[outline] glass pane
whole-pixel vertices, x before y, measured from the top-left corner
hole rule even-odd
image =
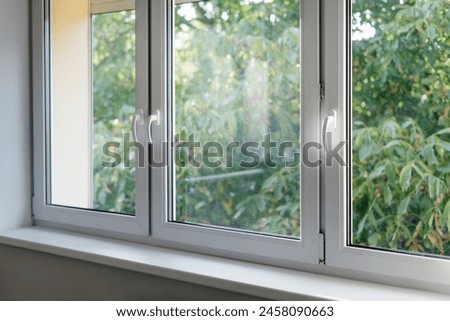
[[[450,13],[447,0],[395,0],[375,1],[353,0],[353,227],[353,244],[392,250],[450,256],[450,120]]]
[[[299,162],[300,140],[300,0],[270,0],[226,1],[210,0],[176,5],[174,27],[174,110],[176,146],[175,150],[176,170],[175,215],[172,220],[184,223],[236,229],[244,231],[296,238],[300,238],[300,166]]]
[[[51,126],[49,142],[51,157],[51,169],[49,178],[51,182],[51,192],[48,200],[49,204],[104,211],[131,214],[135,212],[134,151],[130,147],[130,131],[135,110],[135,14],[134,10],[101,13],[90,15],[90,1],[68,0],[52,0],[51,5],[51,99],[50,118]]]

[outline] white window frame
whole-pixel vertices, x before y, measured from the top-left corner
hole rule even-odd
[[[174,188],[168,180],[169,168],[138,168],[136,178],[136,213],[135,217],[50,205],[46,203],[48,188],[46,184],[46,117],[50,105],[48,90],[50,83],[45,71],[50,68],[49,23],[48,6],[49,0],[38,0],[33,2],[34,58],[34,109],[35,113],[34,136],[35,151],[34,218],[36,224],[87,232],[199,252],[292,267],[298,267],[304,264],[317,265],[323,258],[323,239],[319,229],[319,168],[302,168],[301,198],[309,201],[302,203],[302,236],[301,240],[253,234],[236,231],[202,227],[169,222],[168,218],[170,209],[169,188]],[[149,113],[154,115],[159,109],[161,116],[161,126],[153,127],[153,137],[156,142],[169,142],[167,118],[170,104],[168,97],[170,61],[168,53],[169,21],[172,13],[169,8],[174,8],[175,1],[155,0],[136,0],[137,28],[137,113],[148,117]],[[309,46],[302,46],[303,76],[302,89],[302,142],[318,141],[320,133],[319,33],[319,2],[315,0],[302,0],[302,39]],[[163,153],[162,144],[155,143],[149,150],[154,159],[162,159]],[[146,141],[147,133],[147,126],[138,126],[138,141]],[[117,3],[109,8],[101,7],[108,12],[118,10]],[[103,6],[105,1],[101,0]]]
[[[351,206],[350,192],[351,186],[351,167],[336,166],[324,168],[323,178],[327,183],[322,185],[323,203],[326,220],[326,264],[331,268],[345,269],[345,275],[350,276],[354,273],[364,273],[371,276],[372,280],[387,282],[393,282],[402,286],[406,286],[450,293],[450,259],[431,257],[411,254],[352,246],[349,226]],[[334,133],[334,141],[345,141],[350,142],[351,136],[351,54],[351,0],[339,1],[327,1],[323,1],[324,9],[324,40],[324,60],[323,75],[326,85],[326,97],[323,107],[324,118],[332,109],[336,109],[338,117],[338,126]],[[351,160],[351,146],[347,145],[346,155],[342,155],[347,163]]]
[[[34,172],[33,215],[34,220],[37,225],[61,227],[71,229],[85,229],[146,236],[149,232],[149,200],[145,191],[148,184],[149,173],[147,168],[136,168],[136,205],[135,216],[129,216],[48,204],[48,195],[51,195],[50,184],[50,168],[47,158],[50,152],[47,132],[50,121],[51,102],[50,97],[51,83],[49,71],[51,67],[50,20],[50,0],[34,0],[32,4],[33,19],[32,23],[33,35],[33,106],[34,126],[33,130],[34,158]],[[136,64],[141,67],[136,70],[136,93],[137,113],[148,114],[148,50],[149,46],[148,35],[148,0],[136,0]],[[144,136],[145,132],[141,127],[138,131],[138,136]],[[112,7],[107,12],[116,11],[117,7]]]
[[[339,166],[316,168],[302,167],[301,199],[302,213],[302,240],[286,239],[228,230],[186,225],[170,222],[171,200],[169,190],[175,184],[168,180],[170,168],[138,168],[136,178],[136,217],[49,205],[46,203],[48,188],[46,184],[46,119],[49,107],[48,90],[50,84],[47,71],[50,65],[49,56],[49,39],[48,0],[33,0],[32,4],[33,20],[33,93],[34,115],[34,187],[33,208],[34,220],[37,225],[53,227],[85,232],[160,246],[300,269],[343,277],[356,278],[429,290],[450,293],[450,260],[362,248],[349,245],[348,213],[351,205],[349,201],[350,168]],[[349,109],[351,94],[348,86],[351,75],[351,64],[348,32],[351,0],[302,0],[302,45],[302,65],[302,142],[321,142],[321,122],[335,109],[337,113],[337,126],[333,133],[335,141],[346,141],[350,138],[351,116]],[[170,12],[175,0],[136,0],[137,28],[137,113],[147,117],[160,111],[162,125],[153,127],[153,137],[156,142],[169,141],[171,125],[168,121],[170,114],[171,102],[169,98],[171,65],[167,40],[170,32]],[[150,151],[155,159],[162,160],[165,151],[161,144],[155,143]],[[138,138],[147,137],[147,126],[138,126]],[[348,146],[343,159],[351,160]]]
[[[93,14],[100,14],[113,12],[131,10],[135,9],[135,0],[90,0],[90,13]]]
[[[188,243],[192,250],[211,254],[228,253],[237,258],[287,266],[298,266],[303,263],[319,264],[322,246],[319,228],[319,168],[308,168],[302,165],[301,199],[309,201],[301,203],[302,212],[301,240],[287,239],[228,230],[224,230],[169,222],[170,206],[170,198],[169,189],[174,187],[174,183],[168,180],[170,168],[152,168],[152,202],[152,236],[158,240],[179,245]],[[302,0],[302,40],[309,46],[302,46],[302,142],[318,141],[320,124],[319,45],[319,2],[315,0]],[[167,95],[171,88],[169,75],[171,68],[167,39],[171,38],[170,31],[170,8],[173,8],[175,1],[151,1],[151,47],[156,49],[151,52],[151,83],[152,113],[156,114],[159,110],[162,120],[159,130],[153,131],[156,141],[170,142],[169,133],[170,128],[168,119],[171,101]],[[164,151],[160,144],[155,144],[153,150],[153,159],[162,160]]]

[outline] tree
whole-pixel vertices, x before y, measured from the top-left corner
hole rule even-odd
[[[385,248],[446,255],[450,255],[450,229],[449,168],[448,164],[450,148],[449,140],[450,80],[450,13],[448,0],[427,1],[423,0],[397,1],[374,1],[353,1],[353,23],[355,35],[360,37],[363,30],[370,30],[374,35],[353,42],[353,115],[354,119],[353,222],[354,241],[359,244]]]
[[[450,167],[448,163],[450,150],[450,17],[450,0],[354,0],[352,22],[354,36],[353,45],[353,240],[355,244],[433,254],[450,255]],[[270,132],[274,141],[293,141],[296,147],[291,152],[299,151],[301,86],[300,35],[300,0],[248,1],[227,1],[211,0],[176,6],[174,46],[175,82],[175,121],[179,142],[186,141],[193,132],[201,142],[216,141],[225,146],[232,141],[263,141],[264,134]],[[288,236],[300,236],[300,169],[282,166],[284,154],[274,158],[278,166],[274,168],[263,165],[238,166],[246,157],[240,153],[229,153],[235,166],[201,167],[176,167],[176,204],[177,220],[199,224],[208,224]],[[134,109],[134,12],[123,12],[94,17],[94,49],[95,165],[102,159],[101,147],[105,140],[120,139],[122,132],[129,130]],[[134,170],[119,168],[106,170],[95,166],[94,181],[95,204],[98,209],[134,213]],[[179,163],[194,156],[179,148]],[[259,150],[258,154],[263,161],[266,155]]]
[[[217,141],[224,147],[231,142],[264,141],[264,135],[271,132],[272,140],[280,143],[286,141],[293,142],[299,151],[300,112],[300,2],[296,0],[275,1],[271,2],[251,1],[247,4],[231,1],[212,0],[193,4],[180,5],[176,7],[174,64],[175,68],[175,98],[176,130],[184,141],[189,134],[195,133],[197,139],[202,142]],[[244,167],[238,165],[246,158],[239,151],[231,155],[235,166],[222,166],[215,168],[203,166],[199,168],[177,167],[177,207],[178,219],[192,223],[199,223],[290,236],[299,236],[300,224],[300,168],[271,167],[261,164]],[[250,169],[257,169],[256,174],[248,175]],[[240,173],[239,178],[231,174]],[[282,164],[282,156],[277,161]],[[259,151],[263,160],[265,155]]]
[[[92,52],[93,74],[93,101],[94,107],[93,114],[94,118],[93,135],[93,201],[94,209],[129,214],[135,214],[135,205],[134,162],[128,169],[123,166],[115,168],[105,168],[101,166],[104,156],[102,152],[103,145],[109,142],[121,143],[120,155],[123,155],[123,135],[130,132],[136,103],[135,94],[135,11],[123,11],[112,13],[94,15],[92,23],[93,27],[93,48]]]

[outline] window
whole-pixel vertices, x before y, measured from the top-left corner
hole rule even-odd
[[[444,12],[444,2],[421,1],[414,4],[391,1],[389,11],[383,12],[379,3],[372,6],[357,0],[353,7],[353,97],[352,104],[353,126],[353,199],[352,222],[353,244],[416,253],[450,256],[450,244],[448,240],[450,229],[450,209],[448,183],[448,125],[449,96],[447,91],[448,79],[449,44],[445,29],[450,27]],[[366,12],[381,12],[376,18]],[[376,49],[370,45],[381,42]],[[382,49],[383,56],[375,51]]]
[[[123,10],[117,6],[109,9],[121,11],[108,12],[106,6],[100,11],[99,2],[92,2],[90,7],[87,1],[52,1],[50,9],[51,22],[50,37],[51,59],[49,125],[51,133],[49,138],[50,192],[47,196],[49,204],[123,213],[134,215],[135,209],[135,195],[134,171],[129,167],[117,167],[110,169],[108,164],[102,166],[102,149],[106,141],[119,143],[131,125],[136,106],[135,87],[135,21],[134,2],[130,2],[131,10]],[[79,175],[73,175],[74,168]]]
[[[148,235],[149,227],[148,212],[149,200],[146,194],[148,184],[148,168],[136,165],[145,153],[133,140],[133,123],[141,123],[148,107],[148,4],[144,1],[137,2],[129,0],[105,1],[51,0],[34,4],[35,25],[42,35],[34,41],[35,49],[35,81],[36,85],[35,122],[35,142],[39,149],[35,154],[35,182],[34,215],[37,222],[52,222],[58,224],[105,230],[129,234]],[[50,23],[45,24],[38,17]]]
[[[198,141],[202,148],[192,149],[194,155],[186,155],[188,148],[179,148],[180,159],[174,172],[176,186],[173,194],[175,212],[171,220],[191,224],[210,225],[300,239],[300,167],[290,155],[300,152],[300,108],[301,104],[300,79],[300,2],[296,0],[288,4],[257,2],[242,4],[237,9],[231,1],[220,2],[202,1],[194,3],[186,3],[175,6],[172,61],[174,83],[172,117],[174,121],[174,134],[180,142]],[[277,142],[285,143],[283,150],[274,154]],[[267,17],[251,21],[259,16]]]
[[[333,109],[337,111],[338,125],[333,132],[335,141],[348,141],[350,145],[342,158],[352,166],[335,166],[324,169],[325,184],[326,239],[327,265],[371,274],[373,279],[396,280],[398,284],[448,291],[449,255],[448,178],[444,168],[448,161],[448,123],[445,116],[449,97],[446,88],[448,84],[448,35],[444,32],[449,26],[445,1],[396,1],[370,2],[354,0],[346,5],[330,0],[325,7],[325,53],[323,74],[327,85],[324,106],[326,115]]]
[[[450,207],[448,184],[448,141],[449,77],[448,15],[444,1],[387,1],[247,0],[161,1],[129,0],[41,0],[33,3],[34,31],[35,190],[34,213],[36,224],[72,229],[197,252],[344,276],[367,277],[427,288],[449,291],[450,285],[441,275],[449,273]]]
[[[152,15],[168,18],[151,20],[152,40],[152,65],[151,81],[152,115],[160,119],[160,125],[150,128],[153,143],[150,152],[154,164],[151,171],[151,207],[152,237],[177,248],[194,250],[216,255],[220,250],[236,257],[275,264],[281,262],[294,267],[302,263],[318,263],[320,259],[318,215],[318,198],[319,168],[306,168],[295,161],[302,140],[311,140],[316,133],[302,129],[300,116],[319,126],[319,103],[316,89],[318,82],[318,47],[301,46],[301,33],[306,32],[318,45],[318,7],[316,2],[305,4],[295,0],[286,2],[278,1],[249,1],[237,4],[233,1],[210,1],[152,2]],[[309,68],[301,68],[301,58],[311,61]],[[310,81],[300,82],[303,73],[311,74]],[[309,177],[309,184],[300,183],[300,172],[303,177]],[[311,199],[310,203],[300,202],[305,197]],[[170,166],[157,166],[167,160]],[[291,167],[283,166],[286,162],[293,163]],[[274,55],[274,48],[278,48],[279,55]]]

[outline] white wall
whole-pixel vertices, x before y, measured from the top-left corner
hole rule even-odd
[[[30,98],[29,14],[28,0],[0,0],[0,137],[1,141],[0,162],[0,230],[4,230],[31,224],[31,169],[30,158],[31,154],[30,123]]]
[[[52,100],[51,104],[52,132],[51,142],[52,146],[52,176],[52,204],[84,208],[90,208],[91,167],[90,116],[90,53],[89,40],[90,26],[89,0],[52,0],[52,12],[51,38],[52,48]]]

